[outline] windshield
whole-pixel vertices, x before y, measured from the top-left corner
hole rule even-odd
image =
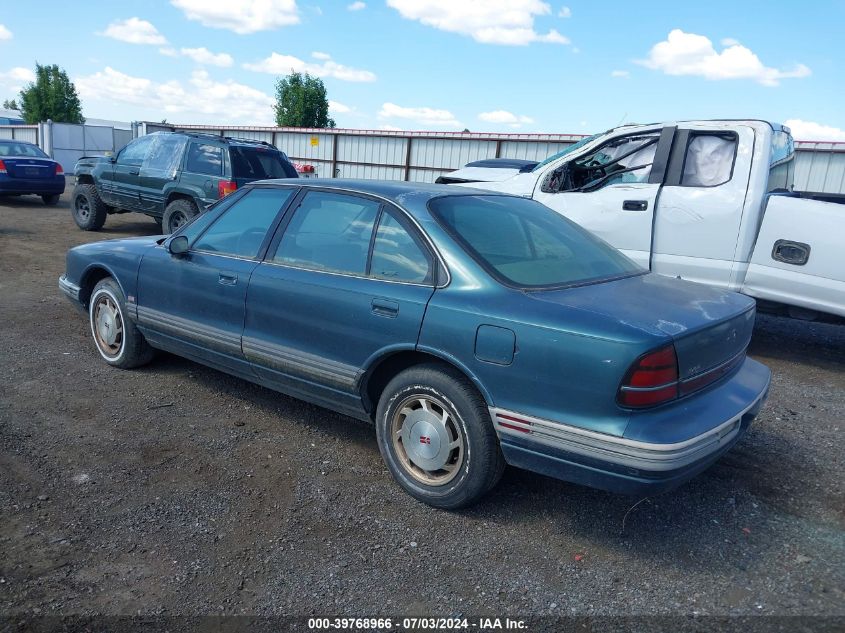
[[[41,149],[34,145],[26,143],[0,143],[0,156],[18,156],[27,157],[50,158]]]
[[[580,285],[645,272],[636,263],[587,231],[540,203],[523,198],[491,195],[435,197],[429,204],[432,213],[438,221],[462,246],[469,254],[496,278],[507,285],[523,288],[542,288]]]
[[[234,178],[255,179],[269,179],[298,177],[293,167],[288,161],[283,159],[282,153],[272,148],[239,146],[231,146],[231,155]]]
[[[596,139],[600,135],[596,134],[585,138],[567,147],[563,150],[545,159],[532,169],[532,171],[536,171],[551,162],[571,152],[580,148]]]

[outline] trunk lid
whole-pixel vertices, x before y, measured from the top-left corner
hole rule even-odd
[[[52,178],[56,175],[56,163],[48,159],[31,158],[25,157],[20,158],[4,157],[2,159],[6,167],[7,175],[14,178],[21,178],[29,180]]]
[[[750,341],[754,323],[755,312],[753,300],[737,293],[715,289],[704,285],[663,276],[653,273],[568,289],[530,292],[530,296],[538,300],[588,312],[604,318],[614,319],[624,325],[662,338],[671,337],[677,354],[680,380],[685,381],[725,364],[744,352]]]

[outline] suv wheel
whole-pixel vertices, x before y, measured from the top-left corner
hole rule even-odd
[[[197,207],[193,202],[185,199],[176,199],[169,203],[166,208],[162,218],[162,226],[165,233],[170,234],[175,232],[190,221],[199,214]]]
[[[74,220],[80,229],[88,231],[97,231],[104,225],[108,211],[108,207],[102,200],[93,184],[77,184],[73,190],[71,207]]]
[[[453,368],[438,364],[424,364],[402,371],[387,386],[379,401],[376,420],[377,439],[382,456],[392,475],[404,490],[417,499],[437,508],[454,509],[472,504],[494,487],[502,475],[505,464],[485,401],[471,383]]]

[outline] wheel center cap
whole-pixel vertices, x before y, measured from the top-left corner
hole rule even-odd
[[[428,421],[420,420],[412,425],[409,435],[409,440],[412,446],[409,451],[423,460],[432,460],[440,453],[441,439],[438,429]]]
[[[116,331],[114,318],[105,311],[101,311],[98,320],[98,329],[101,337],[108,345],[112,345],[115,343],[116,335]]]

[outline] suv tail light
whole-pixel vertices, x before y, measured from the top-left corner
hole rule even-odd
[[[64,175],[64,171],[62,165],[58,163],[56,163],[55,170],[55,175]]]
[[[617,394],[617,401],[621,406],[629,408],[641,408],[655,406],[676,399],[679,394],[679,378],[677,357],[674,345],[669,345],[643,355],[632,364],[625,376]]]
[[[222,198],[228,195],[236,190],[237,186],[236,182],[223,180],[218,182],[218,197]]]
[[[7,169],[5,164],[3,160],[0,160],[0,174],[5,174],[7,173]]]

